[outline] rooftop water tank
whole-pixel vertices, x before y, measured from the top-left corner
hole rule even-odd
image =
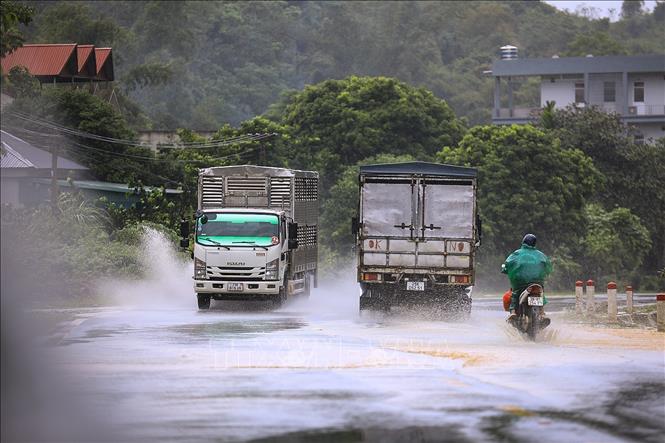
[[[500,48],[500,53],[502,61],[503,60],[510,60],[517,59],[518,57],[518,48],[515,46],[509,45],[505,45]]]

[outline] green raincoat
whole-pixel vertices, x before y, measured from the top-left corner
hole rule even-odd
[[[509,309],[516,309],[519,295],[531,284],[536,283],[544,286],[545,279],[552,272],[552,267],[550,259],[544,254],[536,248],[523,243],[520,248],[509,255],[502,266],[502,273],[506,273],[509,278],[512,290],[511,304]]]

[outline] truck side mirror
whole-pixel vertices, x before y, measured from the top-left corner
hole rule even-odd
[[[288,248],[291,249],[297,249],[299,246],[297,235],[298,227],[298,223],[292,222],[288,224]]]
[[[357,235],[359,226],[358,223],[358,218],[356,217],[352,217],[351,222],[351,233],[354,238]]]

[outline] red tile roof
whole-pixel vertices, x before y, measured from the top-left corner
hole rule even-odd
[[[84,74],[83,70],[90,57],[93,53],[94,45],[78,45],[77,48],[78,70],[78,74]]]
[[[112,48],[95,48],[97,75],[99,75],[107,60],[111,54]]]
[[[11,53],[6,55],[1,61],[2,71],[6,73],[15,66],[25,66],[32,75],[39,76],[54,76],[61,75],[71,57],[75,55],[77,44],[27,44],[18,48]]]

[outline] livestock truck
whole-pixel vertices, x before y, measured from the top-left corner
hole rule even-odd
[[[317,286],[318,226],[318,172],[248,165],[204,168],[199,171],[198,186],[198,208],[195,219],[193,256],[194,260],[194,285],[199,309],[208,309],[212,300],[269,300],[278,308],[289,298],[298,295],[308,296],[312,286]],[[188,234],[186,226],[182,235]]]
[[[477,170],[471,168],[424,162],[367,165],[360,168],[358,216],[352,219],[352,230],[356,240],[357,262],[357,278],[361,288],[360,310],[389,310],[392,305],[424,302],[437,304],[444,309],[468,314],[471,309],[471,291],[475,276],[474,262],[476,250],[480,243],[480,220],[477,214],[476,185]]]

